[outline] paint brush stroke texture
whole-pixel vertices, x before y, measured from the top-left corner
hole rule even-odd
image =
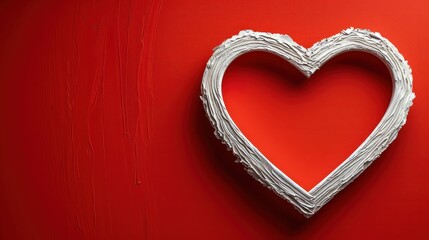
[[[29,79],[36,75],[37,82],[27,83],[30,92],[37,87],[39,95],[31,97],[44,99],[38,106],[31,106],[41,119],[39,129],[44,129],[47,138],[42,136],[43,132],[37,133],[43,141],[37,143],[37,148],[43,149],[43,156],[34,156],[36,160],[45,161],[43,172],[47,174],[53,191],[47,195],[47,200],[64,204],[60,208],[68,218],[59,221],[68,223],[51,231],[54,237],[58,232],[64,232],[69,239],[117,237],[150,238],[151,204],[150,195],[152,191],[144,164],[149,163],[145,159],[149,155],[154,102],[152,73],[153,49],[157,18],[161,9],[162,2],[156,1],[112,1],[108,2],[75,1],[56,8],[51,7],[52,11],[58,10],[50,20],[38,14],[40,32],[28,33],[27,38],[43,35],[43,40],[36,40],[35,52],[46,61],[29,70],[24,78]],[[23,17],[33,13],[35,9],[47,7],[47,3],[28,3],[24,8]],[[121,225],[131,231],[119,234],[112,227]],[[114,192],[111,190],[116,186],[122,186]],[[126,206],[122,206],[125,200],[130,200]],[[15,233],[19,236],[33,233]],[[53,26],[42,25],[52,22]],[[30,123],[27,128],[36,127]]]

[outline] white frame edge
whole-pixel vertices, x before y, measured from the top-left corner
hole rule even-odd
[[[202,79],[201,96],[206,113],[212,125],[215,129],[215,134],[234,154],[252,176],[281,197],[289,201],[298,210],[307,217],[312,216],[333,197],[363,172],[388,146],[396,137],[401,127],[405,124],[407,115],[415,95],[412,91],[412,77],[411,70],[407,62],[392,43],[378,33],[367,30],[350,28],[338,34],[314,44],[311,48],[307,49],[294,42],[288,35],[276,34],[246,30],[226,40],[219,46],[215,48],[213,54],[208,62]],[[264,51],[278,55],[300,70],[305,76],[309,77],[325,63],[335,56],[348,51],[360,51],[370,53],[376,56],[384,62],[390,71],[393,83],[393,91],[390,103],[381,121],[369,136],[347,159],[310,191],[306,191],[271,163],[242,133],[231,118],[224,104],[221,87],[223,76],[228,66],[239,56],[252,51]]]

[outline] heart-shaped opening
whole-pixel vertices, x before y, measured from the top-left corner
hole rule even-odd
[[[261,52],[252,52],[239,57],[228,67],[223,80],[222,92],[227,109],[232,119],[246,137],[277,167],[308,192],[353,153],[375,128],[383,116],[389,104],[392,92],[391,76],[384,63],[374,56],[363,52],[351,52],[342,54],[329,61],[308,79],[294,67],[283,59],[272,54]]]

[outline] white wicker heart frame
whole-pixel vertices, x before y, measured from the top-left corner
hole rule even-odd
[[[379,34],[366,30],[350,28],[338,34],[314,44],[311,48],[307,49],[297,44],[287,35],[258,32],[246,30],[228,39],[215,49],[213,54],[207,64],[202,81],[201,96],[206,113],[215,130],[215,134],[234,154],[252,176],[281,197],[288,200],[298,210],[308,218],[314,214],[340,191],[362,173],[388,146],[396,137],[400,129],[405,123],[409,109],[415,96],[412,90],[412,76],[410,67],[393,44]],[[325,63],[335,56],[348,51],[358,51],[370,53],[376,56],[384,62],[390,71],[393,84],[393,91],[390,103],[382,119],[366,140],[340,165],[311,190],[306,191],[271,163],[243,134],[231,118],[225,106],[221,90],[223,75],[232,61],[241,55],[253,51],[264,51],[280,56],[301,71],[305,76],[309,77]]]

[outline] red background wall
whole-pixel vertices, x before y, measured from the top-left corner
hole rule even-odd
[[[429,5],[426,1],[231,1],[144,1],[132,0],[96,1],[2,0],[0,4],[0,203],[0,239],[303,239],[427,239],[429,190],[427,179],[429,163],[426,148],[429,135],[428,79]],[[307,47],[350,26],[378,31],[396,45],[413,69],[416,98],[407,122],[394,143],[367,171],[310,219],[305,219],[286,202],[248,176],[234,158],[214,136],[199,99],[201,77],[212,48],[243,29],[289,34],[297,42]],[[223,88],[226,103],[233,118],[247,136],[280,168],[304,187],[310,189],[348,156],[371,131],[381,118],[390,98],[391,86],[389,72],[378,59],[361,53],[349,53],[336,58],[307,81],[286,63],[268,54],[254,53],[238,59],[227,71]]]

